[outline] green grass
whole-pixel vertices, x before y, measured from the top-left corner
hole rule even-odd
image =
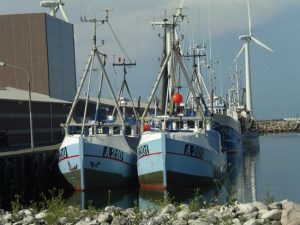
[[[15,195],[15,199],[11,202],[11,207],[13,216],[16,216],[18,212],[22,209],[22,206],[20,202],[21,198],[21,196],[19,195]]]
[[[28,206],[21,204],[21,196],[16,195],[14,200],[11,203],[11,207],[13,216],[15,217],[19,216],[17,214],[21,209],[28,208],[32,209],[36,213],[47,209],[47,215],[45,218],[45,222],[48,224],[56,224],[60,217],[66,217],[68,222],[74,221],[74,218],[78,216],[80,211],[80,206],[73,207],[70,210],[68,207],[66,201],[63,196],[63,190],[59,190],[54,188],[54,189],[49,190],[47,194],[41,193],[39,201],[30,201]],[[94,215],[94,210],[90,207],[90,213]]]
[[[66,202],[63,197],[63,192],[62,190],[52,189],[53,190],[49,190],[50,198],[46,197],[46,195],[42,194],[41,196],[43,200],[41,203],[42,207],[41,209],[47,209],[47,215],[45,219],[45,220],[47,223],[48,224],[56,224],[59,218],[60,218],[67,215],[64,213],[69,211],[65,211],[66,207]]]
[[[200,188],[196,188],[194,191],[194,197],[191,201],[189,207],[192,212],[195,212],[200,210],[201,206],[201,202],[202,196],[200,194]]]
[[[158,200],[154,200],[155,204],[156,204],[161,208],[162,208],[170,204],[174,204],[175,205],[176,203],[174,199],[175,198],[171,196],[169,192],[165,191],[167,192],[164,192],[164,194],[163,198]]]
[[[94,217],[97,213],[97,209],[93,206],[93,202],[91,199],[89,202],[88,200],[87,207],[87,216],[92,217]]]

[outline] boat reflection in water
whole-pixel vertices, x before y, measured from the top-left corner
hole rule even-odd
[[[105,190],[93,191],[79,192],[75,191],[72,196],[68,199],[68,204],[71,205],[76,206],[80,206],[82,210],[83,209],[87,209],[90,205],[98,209],[103,208],[109,205],[119,207],[125,209],[125,208],[134,207],[136,202],[137,202],[138,196],[138,188],[132,187],[134,188],[128,189],[117,189]]]
[[[257,157],[259,153],[259,145],[255,145],[251,146],[247,146],[247,147],[252,149],[248,149],[244,150],[244,158],[243,156],[244,162],[243,172],[244,178],[244,183],[245,189],[244,187],[245,195],[245,201],[248,202],[256,201],[257,200],[257,196],[256,187],[257,187],[256,182],[256,175],[257,161]]]
[[[248,145],[243,145],[243,152],[238,152],[234,155],[231,156],[228,160],[229,164],[227,173],[228,175],[228,179],[229,183],[227,185],[228,192],[236,199],[241,202],[251,202],[257,200],[256,187],[256,177],[257,157],[259,153],[259,145],[252,145],[246,144]]]

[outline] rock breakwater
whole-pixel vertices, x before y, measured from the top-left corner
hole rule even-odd
[[[31,225],[35,224],[42,225],[47,224],[70,225],[129,225],[133,224],[146,225],[203,225],[219,224],[252,225],[268,224],[277,225],[295,225],[300,224],[300,205],[290,201],[285,200],[280,202],[275,202],[268,205],[261,202],[256,202],[243,204],[238,202],[232,204],[218,205],[207,208],[197,208],[184,204],[179,205],[169,204],[159,209],[155,209],[139,210],[137,207],[124,209],[112,206],[108,206],[101,210],[90,209],[88,210],[79,210],[79,208],[68,206],[62,210],[60,215],[53,215],[50,209],[37,212],[33,209],[23,209],[13,213],[0,210],[0,224],[7,225]]]
[[[258,120],[257,123],[259,130],[260,133],[263,134],[277,133],[294,132],[300,132],[300,121],[296,120],[295,121],[281,120]]]

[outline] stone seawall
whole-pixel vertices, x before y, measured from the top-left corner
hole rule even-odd
[[[140,210],[137,208],[131,208],[123,209],[116,207],[108,206],[101,210],[89,209],[91,210],[80,210],[71,206],[65,206],[59,210],[47,209],[41,211],[37,211],[31,208],[13,212],[7,212],[0,209],[0,224],[11,225],[29,225],[33,224],[44,225],[50,224],[65,225],[212,225],[216,224],[225,225],[229,224],[238,225],[300,225],[300,205],[290,201],[285,200],[280,202],[274,202],[267,205],[261,202],[257,202],[242,204],[236,201],[234,204],[216,205],[208,208],[204,207],[196,207],[192,205],[181,204],[179,205],[169,204],[159,209],[154,209]]]
[[[262,134],[275,133],[294,132],[300,132],[300,120],[295,120],[291,121],[285,120],[258,120],[257,123],[259,128],[259,132]]]

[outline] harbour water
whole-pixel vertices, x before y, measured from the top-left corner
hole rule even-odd
[[[300,202],[300,181],[299,177],[300,165],[299,161],[300,155],[300,134],[276,134],[278,135],[260,136],[260,149],[256,152],[235,157],[231,159],[231,166],[229,167],[227,177],[223,183],[217,182],[212,186],[208,187],[198,187],[199,195],[202,199],[203,204],[215,201],[222,203],[229,200],[236,199],[242,202],[250,202],[254,200],[265,201],[265,199],[271,197],[277,200],[289,199],[296,202]],[[167,192],[141,190],[137,187],[125,188],[120,187],[120,189],[116,189],[87,192],[74,192],[66,191],[66,198],[71,205],[79,205],[83,208],[87,207],[91,202],[96,208],[101,208],[111,204],[123,208],[132,207],[137,205],[141,208],[155,207],[159,205],[167,195],[176,202],[188,203],[195,197],[195,189],[168,190]],[[44,184],[38,181],[33,181],[34,186],[22,191],[21,197],[25,203],[32,201],[35,195],[36,189],[40,191],[39,183]],[[8,208],[9,203],[4,201],[4,196],[0,196],[0,208]],[[58,184],[57,188],[61,188],[67,186]],[[57,185],[49,183],[49,188]]]
[[[299,161],[300,157],[300,134],[282,134],[284,135],[264,136],[260,137],[260,152],[256,158],[256,183],[257,195],[259,199],[263,199],[267,190],[278,200],[287,199],[297,202],[300,202],[300,165]]]
[[[216,183],[210,187],[198,187],[199,194],[202,199],[204,204],[216,201],[221,203],[235,198],[241,202],[250,202],[254,200],[258,200],[263,202],[269,198],[276,200],[288,199],[296,202],[300,202],[300,197],[299,193],[300,187],[300,181],[299,177],[300,165],[298,161],[300,157],[300,134],[278,134],[280,135],[260,136],[260,150],[256,151],[239,156],[235,156],[228,171],[227,177],[223,183]],[[168,192],[141,190],[137,188],[108,190],[93,192],[74,192],[68,201],[72,204],[79,204],[87,206],[88,202],[93,202],[94,206],[99,207],[104,207],[109,204],[125,208],[137,205],[141,208],[156,207],[168,194],[168,198],[178,202],[188,203],[195,197],[195,189],[168,190]],[[254,149],[246,149],[251,152]]]

